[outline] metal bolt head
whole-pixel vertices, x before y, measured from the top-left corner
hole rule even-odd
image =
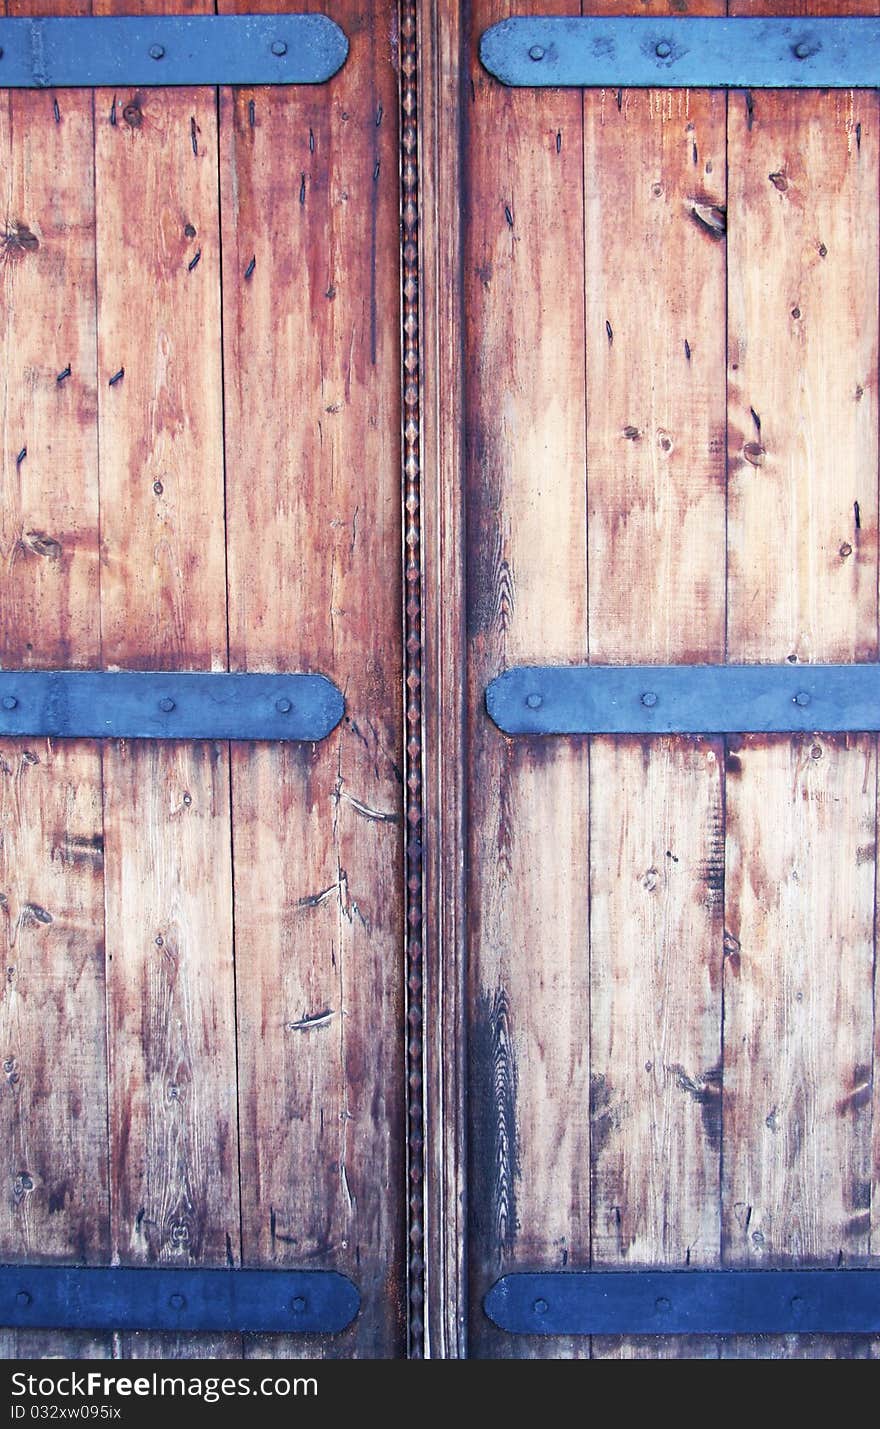
[[[153,44],[149,50],[149,54],[152,59],[158,61],[165,57],[165,48],[160,44]]]
[[[658,698],[655,692],[651,691],[647,691],[642,694],[641,699],[643,706],[650,708],[655,706],[657,704]]]
[[[531,709],[537,709],[541,707],[543,703],[543,697],[540,693],[534,692],[528,695],[526,699],[526,705]]]
[[[545,55],[545,50],[542,46],[535,44],[528,51],[530,59],[536,62],[541,61]]]
[[[799,691],[793,698],[793,702],[800,707],[807,707],[810,703],[810,695],[804,691]]]
[[[666,40],[660,40],[655,47],[655,52],[658,58],[665,59],[670,57],[672,53],[672,46],[670,42]]]
[[[809,42],[803,41],[799,41],[793,48],[793,53],[798,60],[803,60],[809,57],[814,51]]]
[[[9,711],[13,710],[18,706],[18,701],[16,697],[12,695],[3,696],[2,703],[3,709]]]
[[[16,1305],[20,1307],[25,1308],[31,1305],[33,1298],[30,1292],[26,1290],[19,1290],[16,1295]]]
[[[272,54],[278,57],[284,56],[287,52],[287,44],[283,41],[277,40],[272,43],[271,48]]]
[[[287,697],[282,697],[276,701],[276,709],[279,713],[286,714],[290,712],[292,708],[292,702]]]
[[[159,709],[167,714],[175,709],[175,701],[170,697],[166,696],[159,700]]]
[[[533,1305],[533,1310],[535,1314],[542,1315],[546,1314],[549,1308],[548,1302],[542,1298],[538,1298]]]
[[[169,1306],[174,1309],[180,1310],[186,1307],[186,1299],[184,1295],[178,1292],[174,1292],[169,1298]]]
[[[294,1296],[290,1303],[290,1309],[296,1314],[300,1314],[304,1313],[307,1307],[307,1302],[304,1296]]]
[[[656,1310],[660,1313],[668,1313],[671,1309],[671,1301],[665,1296],[656,1298],[655,1305]]]

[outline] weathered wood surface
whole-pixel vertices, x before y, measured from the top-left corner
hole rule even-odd
[[[850,662],[877,659],[877,524],[878,102],[874,93],[834,94],[731,96],[729,119],[729,659]],[[727,1264],[860,1264],[869,1252],[877,741],[871,736],[816,738],[731,742],[727,775],[728,824],[725,973],[723,1248]],[[853,1357],[878,1351],[876,1342],[848,1337],[775,1338],[726,1344],[722,1353],[785,1357]],[[734,13],[877,13],[872,5],[792,5],[768,2],[732,5]]]
[[[725,95],[703,91],[625,90],[584,93],[586,382],[590,656],[607,663],[712,661],[724,654],[724,329]],[[719,1250],[720,978],[723,884],[722,750],[719,741],[601,739],[591,744],[591,902],[590,909],[592,1258],[595,1265],[711,1265]],[[595,1338],[593,1357],[710,1357],[717,1352],[713,1340],[695,1337],[646,1340]],[[703,0],[688,13],[723,13],[716,0]],[[651,13],[675,12],[664,3]]]
[[[95,92],[96,276],[97,280],[102,660],[109,667],[225,668],[227,663],[224,529],[217,108],[211,89]],[[232,946],[228,749],[209,745],[160,745],[121,742],[104,746],[112,1252],[124,1263],[223,1264],[239,1261],[240,1248],[231,1238],[237,1224],[238,1180],[234,1083],[236,1056]],[[150,1358],[175,1346],[198,1355],[200,1337],[120,1336],[119,1353]],[[131,13],[175,13],[177,0],[139,0]],[[112,0],[93,0],[93,14],[119,12]],[[199,0],[183,9],[212,14],[212,0]],[[223,1353],[239,1353],[240,1338],[223,1339]]]
[[[465,105],[464,319],[468,552],[470,882],[470,1153],[471,1353],[484,1356],[556,1356],[559,1343],[512,1339],[494,1329],[481,1313],[481,1297],[500,1272],[528,1265],[583,1266],[589,1257],[588,1098],[589,1019],[587,944],[588,856],[588,762],[585,742],[506,741],[485,716],[482,693],[492,676],[516,661],[583,659],[586,652],[586,545],[584,471],[583,176],[581,99],[577,93],[504,91],[481,70],[475,51],[480,31],[510,12],[510,5],[475,3],[466,40],[470,90]],[[571,1341],[567,1353],[588,1355],[588,1343]],[[564,14],[567,4],[545,7]]]
[[[0,391],[0,658],[5,668],[97,664],[100,651],[94,268],[93,128],[91,95],[67,90],[54,94],[5,91],[0,98],[0,190],[2,194],[0,353],[4,376]],[[0,1008],[2,1077],[0,1107],[4,1160],[0,1215],[0,1256],[6,1260],[108,1260],[109,1234],[101,783],[100,757],[93,745],[4,740],[0,760],[0,878],[5,950]],[[0,1329],[2,1356],[109,1356],[111,1337],[64,1332],[19,1333]],[[13,16],[52,12],[52,0],[5,0],[1,13]],[[65,13],[85,13],[86,3],[70,3]]]
[[[462,332],[463,299],[461,186],[465,167],[459,140],[462,107],[471,101],[463,95],[458,64],[461,6],[453,0],[438,8],[431,0],[420,0],[418,6],[422,342],[422,526],[424,570],[432,574],[423,585],[424,640],[425,742],[432,755],[424,768],[425,945],[429,952],[424,965],[426,1126],[426,1353],[432,1357],[463,1358],[467,1344],[467,1036],[468,1015],[465,874],[466,816],[465,738],[466,722],[464,599],[465,553],[462,469],[464,412]]]
[[[365,1306],[354,1330],[332,1342],[251,1337],[251,1354],[401,1354],[405,1271],[401,866],[399,348],[395,6],[337,13],[353,44],[343,75],[319,90],[189,91],[4,96],[0,119],[0,175],[9,214],[0,277],[4,285],[3,664],[227,668],[227,521],[232,668],[323,670],[345,690],[349,714],[339,735],[322,748],[241,748],[201,744],[75,746],[4,749],[3,904],[17,967],[0,1018],[10,1042],[3,1103],[15,1165],[1,1225],[7,1255],[182,1264],[320,1265],[347,1270],[361,1287]],[[3,1336],[3,1350],[178,1357],[241,1354],[241,1336]],[[213,12],[211,0],[97,1],[85,12]],[[43,1088],[47,1028],[65,1079]],[[79,1024],[64,1003],[71,986],[80,992]],[[233,816],[238,907],[233,937]],[[64,1155],[65,1190],[47,1154]],[[106,1010],[102,895],[107,894]],[[108,1147],[106,1049],[111,1053]]]
[[[503,91],[474,66],[463,82],[464,369],[467,450],[469,770],[471,1353],[482,1355],[584,1354],[585,1343],[515,1341],[486,1327],[479,1300],[502,1270],[591,1260],[595,1265],[860,1264],[869,1253],[876,780],[874,738],[730,741],[685,740],[593,740],[589,756],[577,742],[492,741],[481,714],[484,684],[506,664],[590,659],[615,662],[876,659],[877,97],[598,92],[583,95],[584,239],[574,216],[578,180],[552,171],[552,146],[563,163],[571,128],[557,116],[571,95]],[[869,1338],[594,1340],[594,1356],[862,1356],[877,1353]],[[572,425],[583,421],[572,338],[581,279],[585,308],[586,464]],[[568,1159],[590,1107],[591,1208]],[[543,1043],[544,998],[565,992],[551,1055]],[[511,7],[474,7],[472,37]],[[589,1044],[591,1099],[580,1088]],[[571,889],[580,893],[577,942]],[[454,651],[455,625],[440,632]]]
[[[400,585],[400,398],[396,6],[382,2],[366,9],[351,0],[332,9],[352,44],[343,72],[320,90],[221,93],[230,650],[232,668],[322,670],[345,691],[348,714],[337,732],[317,748],[236,747],[232,767],[239,1017],[244,1263],[342,1269],[360,1286],[364,1304],[355,1329],[341,1336],[249,1343],[247,1353],[391,1356],[404,1353],[403,1117],[402,788]],[[275,10],[276,4],[243,0],[221,10]]]

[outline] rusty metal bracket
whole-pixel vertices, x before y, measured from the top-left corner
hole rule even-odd
[[[251,1269],[84,1268],[61,1266],[0,1266],[0,1325],[18,1328],[83,1329],[97,1331],[154,1330],[178,1332],[213,1331],[308,1333],[336,1333],[347,1327],[358,1313],[361,1298],[355,1285],[344,1275],[334,1271]]]
[[[491,682],[486,692],[486,710],[498,727],[508,735],[790,733],[820,731],[830,732],[880,731],[880,664],[853,665],[728,665],[519,667],[507,671]]]
[[[795,18],[625,17],[520,17],[503,20],[482,33],[479,56],[487,71],[507,86],[535,87],[877,88],[880,84],[880,19],[872,17]]]
[[[718,1270],[512,1273],[496,1281],[484,1299],[484,1312],[498,1327],[513,1334],[564,1335],[790,1334],[813,1333],[876,1334],[880,1328],[880,1270]]]
[[[341,720],[345,707],[342,693],[330,680],[319,674],[253,674],[249,673],[53,671],[0,671],[0,736],[111,738],[317,741],[327,736]]]
[[[331,78],[345,64],[350,44],[340,27],[324,14],[262,14],[258,15],[206,15],[0,18],[0,88],[120,87],[320,84]]]

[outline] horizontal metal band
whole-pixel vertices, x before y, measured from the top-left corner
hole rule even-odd
[[[872,88],[880,86],[880,20],[873,17],[793,18],[739,18],[573,17],[522,17],[503,20],[482,34],[479,56],[487,70],[506,85],[526,87],[569,87]]]
[[[348,1277],[332,1271],[230,1270],[143,1268],[85,1268],[58,1266],[1,1266],[0,1271],[0,1324],[6,1327],[105,1330],[232,1331],[277,1332],[339,1332],[351,1323],[360,1308],[360,1293]]]
[[[880,1271],[874,1270],[721,1270],[512,1273],[496,1281],[484,1299],[485,1314],[501,1329],[514,1334],[562,1335],[567,1334],[633,1335],[822,1333],[875,1334],[880,1328]]]
[[[344,712],[344,697],[333,683],[322,675],[308,674],[58,671],[0,671],[0,736],[296,741],[318,741],[336,727]]]
[[[521,667],[509,670],[491,682],[485,695],[488,714],[501,730],[510,735],[610,734],[846,732],[880,730],[880,664],[826,666],[726,665]]]
[[[113,86],[136,88],[155,86],[321,84],[342,68],[349,50],[348,40],[338,25],[323,14],[64,17],[0,19],[0,88],[47,88]]]

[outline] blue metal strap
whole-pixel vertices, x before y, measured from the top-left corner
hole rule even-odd
[[[872,17],[797,18],[741,18],[573,17],[522,17],[503,20],[483,33],[479,55],[488,72],[507,85],[527,87],[597,86],[602,87],[873,88],[880,86],[880,19]]]
[[[880,1270],[726,1270],[703,1271],[632,1271],[513,1273],[496,1281],[484,1299],[485,1314],[501,1329],[514,1334],[561,1335],[565,1334],[634,1335],[706,1334],[711,1335],[813,1333],[876,1334],[880,1328]]]
[[[351,1280],[338,1272],[235,1269],[91,1268],[56,1266],[1,1266],[0,1271],[0,1324],[7,1327],[102,1330],[237,1331],[302,1333],[341,1331],[356,1317],[360,1306],[360,1294]]]
[[[491,682],[486,693],[487,712],[500,729],[509,735],[739,733],[880,731],[880,664],[843,666],[729,665],[522,667],[509,670]]]
[[[350,46],[344,32],[323,14],[268,14],[260,15],[61,17],[0,19],[0,88],[122,87],[139,88],[152,86],[322,84],[343,66]]]
[[[0,676],[0,736],[299,741],[320,741],[337,726],[344,712],[344,697],[334,684],[322,675],[304,674],[59,671],[1,671]]]

